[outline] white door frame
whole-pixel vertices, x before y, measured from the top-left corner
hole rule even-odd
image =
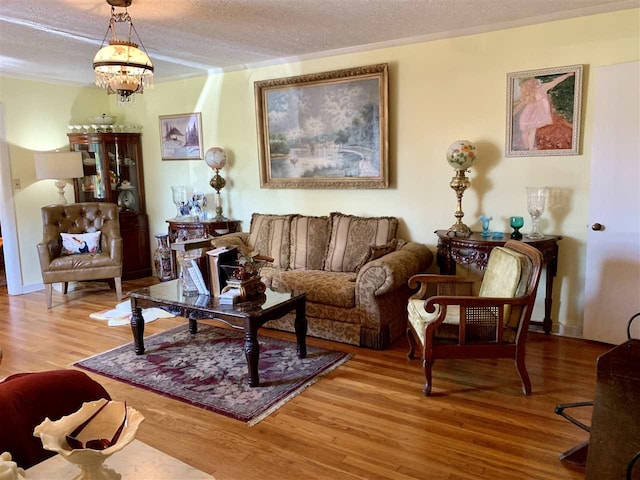
[[[23,293],[22,282],[22,275],[20,261],[20,251],[18,242],[14,200],[13,193],[12,177],[8,143],[6,136],[4,106],[0,101],[0,220],[2,228],[3,248],[5,255],[5,268],[7,283],[7,287],[9,295],[18,295]]]

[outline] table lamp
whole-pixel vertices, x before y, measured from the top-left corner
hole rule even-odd
[[[79,178],[84,176],[81,152],[36,152],[34,156],[36,175],[37,180],[48,179],[56,179],[55,184],[58,190],[58,204],[66,204],[67,202],[63,192],[67,182],[63,179],[72,178]]]
[[[221,147],[213,147],[208,149],[205,155],[205,161],[208,166],[215,171],[215,175],[211,178],[210,183],[211,187],[216,191],[215,203],[216,207],[216,214],[215,221],[225,221],[228,219],[223,216],[222,202],[220,194],[220,190],[226,185],[226,181],[223,177],[219,175],[219,170],[223,168],[226,164],[226,153]]]
[[[476,147],[470,142],[466,140],[458,140],[450,145],[447,152],[447,160],[450,166],[455,169],[456,173],[450,183],[450,187],[456,192],[457,200],[457,209],[454,215],[457,220],[448,230],[449,235],[460,237],[469,237],[471,234],[471,229],[461,221],[465,213],[462,210],[462,198],[465,190],[470,187],[470,182],[466,175],[466,170],[473,165],[476,159]]]

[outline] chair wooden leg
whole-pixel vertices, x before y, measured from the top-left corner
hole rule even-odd
[[[115,277],[114,279],[115,283],[115,287],[117,296],[117,299],[120,300],[122,299],[122,292],[121,277]]]
[[[65,296],[68,292],[68,282],[62,282],[62,292]]]
[[[416,344],[411,327],[407,327],[406,334],[408,341],[409,346],[409,350],[407,354],[407,358],[410,359],[414,359],[415,348]]]
[[[434,362],[432,360],[428,360],[424,359],[423,362],[423,366],[426,380],[423,388],[423,392],[425,396],[430,396],[432,387],[432,367]]]
[[[50,309],[52,308],[52,297],[53,285],[51,284],[45,284],[45,294],[46,298],[47,308]]]
[[[522,383],[522,390],[525,395],[530,395],[532,390],[531,383],[526,367],[525,360],[524,351],[519,349],[516,352],[515,364]]]

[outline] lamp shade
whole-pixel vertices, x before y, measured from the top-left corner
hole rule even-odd
[[[77,178],[84,176],[81,152],[38,152],[34,156],[36,175],[36,179],[54,179]]]
[[[465,170],[472,166],[476,159],[476,147],[470,142],[466,140],[458,140],[450,145],[447,151],[447,160],[451,167],[457,170]]]
[[[226,152],[222,148],[218,147],[213,147],[208,149],[205,155],[205,161],[208,166],[213,169],[222,169],[226,164]]]

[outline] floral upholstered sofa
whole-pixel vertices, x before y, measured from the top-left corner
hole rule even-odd
[[[215,247],[234,246],[245,252],[257,252],[275,259],[261,269],[261,277],[268,287],[278,291],[303,290],[307,295],[308,335],[370,348],[383,349],[406,331],[406,305],[411,292],[407,286],[409,278],[416,273],[425,271],[433,261],[433,254],[425,245],[396,238],[398,219],[393,217],[360,217],[338,213],[319,217],[299,215],[272,215],[253,213],[249,232],[234,233],[215,238],[212,242]],[[292,315],[267,323],[265,327],[294,332]]]

